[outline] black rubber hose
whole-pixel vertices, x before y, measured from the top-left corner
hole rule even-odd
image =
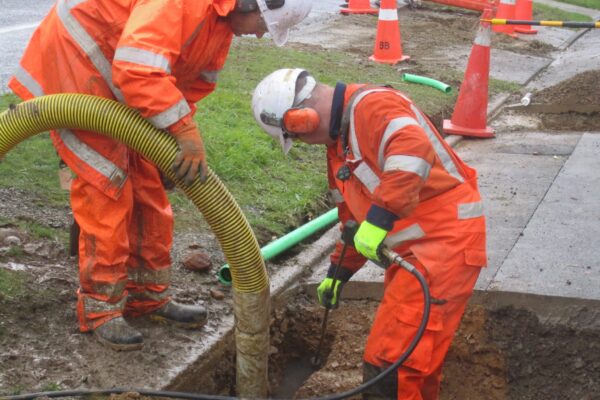
[[[313,400],[335,400],[347,398],[360,393],[370,387],[376,384],[398,368],[405,362],[415,349],[422,337],[425,331],[429,318],[431,302],[431,298],[429,288],[423,275],[415,267],[404,261],[404,263],[409,265],[412,268],[408,268],[404,265],[400,266],[405,269],[416,277],[420,284],[423,292],[424,302],[423,314],[417,332],[406,350],[395,363],[391,365],[385,370],[375,377],[352,390],[338,394],[310,399]]]
[[[354,395],[358,394],[377,383],[401,366],[412,353],[421,339],[425,331],[429,319],[431,300],[429,288],[423,275],[415,268],[406,262],[412,268],[408,268],[404,265],[400,265],[416,277],[420,284],[423,292],[424,300],[424,305],[423,314],[417,332],[411,342],[407,349],[399,358],[396,362],[372,379],[349,391],[333,395],[308,399],[311,400],[335,400],[348,398]],[[92,395],[104,395],[128,393],[132,392],[151,397],[158,397],[175,398],[195,400],[235,400],[240,398],[236,397],[197,394],[181,392],[176,392],[160,391],[141,389],[108,389],[104,390],[82,390],[66,391],[44,392],[19,395],[5,396],[1,396],[0,400],[32,400],[41,397],[57,398],[68,397]]]

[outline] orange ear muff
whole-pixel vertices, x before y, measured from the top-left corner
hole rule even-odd
[[[313,132],[318,128],[320,121],[320,117],[316,110],[309,108],[291,108],[284,113],[283,118],[283,127],[285,131],[294,134],[307,134]]]

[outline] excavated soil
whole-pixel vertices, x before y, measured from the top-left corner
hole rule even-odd
[[[572,78],[537,93],[535,98],[542,104],[547,105],[552,112],[541,114],[541,125],[543,129],[560,130],[572,130],[576,131],[593,130],[597,130],[600,125],[600,93],[598,90],[598,83],[600,80],[600,70],[593,70],[579,74]]]
[[[523,309],[503,308],[491,311],[479,305],[471,305],[467,310],[444,365],[441,399],[485,400],[600,399],[600,331],[576,329],[572,327],[544,324],[533,314]],[[315,397],[350,390],[360,384],[362,379],[362,352],[378,303],[371,301],[345,301],[338,310],[331,311],[327,331],[327,357],[324,366],[310,375],[303,385],[295,394],[295,398]],[[297,361],[313,353],[318,339],[323,310],[306,300],[291,305],[278,313],[278,322],[285,321],[285,333],[274,329],[274,340],[283,336],[282,342],[287,346],[286,337],[293,336],[293,349],[306,351],[297,355]]]
[[[569,105],[573,107],[595,105],[600,112],[600,92],[597,90],[600,79],[600,70],[590,70],[577,75],[552,87],[539,91],[536,95],[536,102],[543,104],[552,104]]]
[[[597,89],[600,78],[600,70],[591,70],[576,75],[571,78],[551,87],[532,93],[530,105],[525,107],[521,106],[506,113],[501,119],[503,123],[512,126],[512,130],[529,129],[535,129],[555,131],[597,131],[600,124],[600,93]],[[511,102],[516,103],[520,102],[520,96],[511,96]]]

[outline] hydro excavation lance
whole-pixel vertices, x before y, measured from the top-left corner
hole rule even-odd
[[[343,244],[339,260],[335,267],[333,275],[333,284],[325,294],[325,303],[326,305],[322,322],[320,338],[315,354],[311,359],[311,364],[315,367],[321,366],[321,351],[324,340],[329,312],[332,307],[330,305],[334,295],[335,283],[346,252],[347,246],[352,244],[355,235],[358,229],[358,225],[356,221],[352,220],[348,220],[344,226],[341,237]]]

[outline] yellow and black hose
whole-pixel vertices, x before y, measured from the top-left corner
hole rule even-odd
[[[252,322],[260,327],[251,330],[267,330],[266,334],[268,351],[268,325],[263,329],[264,320],[268,320],[269,280],[257,240],[249,224],[235,200],[216,175],[209,169],[206,183],[201,183],[198,178],[189,187],[175,177],[170,167],[178,149],[174,138],[164,131],[157,129],[133,110],[116,101],[84,94],[55,94],[36,98],[14,106],[0,114],[0,159],[17,144],[38,133],[55,129],[77,129],[97,132],[122,142],[154,163],[161,171],[178,185],[201,212],[215,234],[230,265],[235,298],[256,300],[259,304],[253,308],[259,310],[259,315],[236,315],[239,321],[260,319]],[[246,380],[266,380],[266,371],[255,371]],[[265,345],[264,338],[251,345],[262,349]],[[259,396],[267,393],[241,393]],[[258,333],[263,337],[263,332],[250,332],[251,337]],[[261,387],[258,392],[267,391]],[[243,304],[238,309],[246,309]],[[245,351],[245,354],[258,353]]]

